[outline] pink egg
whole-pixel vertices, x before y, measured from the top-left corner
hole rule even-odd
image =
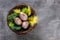
[[[22,27],[25,29],[27,29],[29,24],[27,20],[26,22],[24,22],[22,23]]]
[[[25,13],[21,12],[20,11],[20,16],[21,20],[27,20],[28,18],[28,17]]]
[[[14,21],[17,25],[21,25],[22,23],[21,19],[17,17],[17,18],[14,19]]]

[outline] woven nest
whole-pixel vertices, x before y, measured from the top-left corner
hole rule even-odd
[[[8,17],[7,19],[7,24],[10,29],[14,32],[19,35],[24,35],[30,32],[34,29],[37,24],[36,24],[32,27],[33,26],[28,27],[30,28],[25,31],[15,31],[10,28],[8,24],[9,24]],[[22,4],[18,5],[17,5],[9,11],[7,17],[11,14],[13,9],[19,8],[23,9],[22,8],[29,6],[28,5]],[[31,11],[32,15],[36,15],[35,10],[34,11],[32,7],[31,6]]]

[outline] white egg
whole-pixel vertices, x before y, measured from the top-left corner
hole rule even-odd
[[[14,19],[14,20],[17,25],[21,25],[22,23],[21,19],[17,17],[17,18]]]
[[[20,16],[21,20],[27,20],[28,18],[28,17],[25,13],[21,12],[20,11]]]
[[[24,22],[23,21],[22,26],[24,29],[28,28],[29,23],[28,22],[27,20],[26,22]]]

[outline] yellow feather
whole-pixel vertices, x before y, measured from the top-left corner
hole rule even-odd
[[[14,9],[15,14],[16,13],[20,13],[20,9]]]

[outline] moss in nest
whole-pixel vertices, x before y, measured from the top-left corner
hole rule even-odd
[[[26,7],[22,9],[22,13],[23,12],[29,16],[31,15],[31,9],[29,5],[27,9]]]

